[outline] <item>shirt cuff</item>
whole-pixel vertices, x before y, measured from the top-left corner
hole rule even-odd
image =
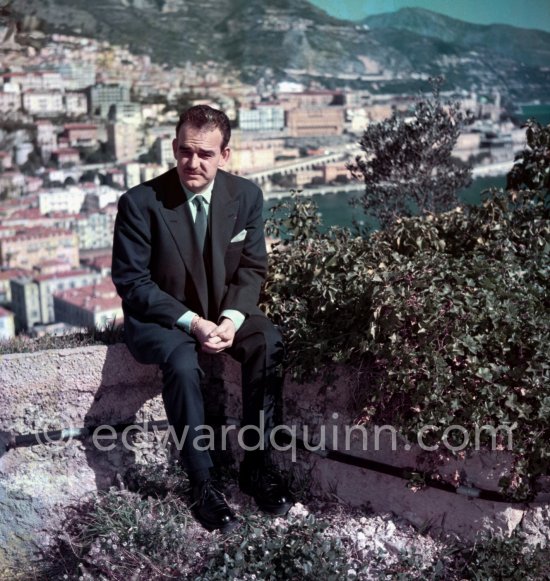
[[[241,327],[245,319],[245,315],[244,315],[239,311],[232,309],[224,309],[220,315],[220,319],[225,317],[231,320],[234,324],[236,332]]]
[[[176,326],[183,328],[186,332],[190,334],[190,329],[192,321],[197,314],[198,313],[189,310],[180,317],[176,322]]]

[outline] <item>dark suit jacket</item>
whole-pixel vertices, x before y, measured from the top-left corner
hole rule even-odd
[[[262,214],[263,198],[261,190],[250,181],[219,170],[215,178],[209,214],[210,243],[206,261],[200,254],[195,237],[192,217],[176,170],[172,169],[158,177],[132,188],[119,199],[113,247],[112,278],[123,301],[126,340],[131,351],[138,360],[147,363],[162,363],[181,340],[181,330],[176,327],[176,321],[189,309],[215,322],[223,309],[237,309],[247,316],[261,313],[257,306],[261,286],[266,274],[267,261]],[[244,229],[247,235],[242,241],[230,242]]]

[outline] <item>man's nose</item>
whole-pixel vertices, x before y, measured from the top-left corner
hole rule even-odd
[[[192,168],[198,167],[198,163],[199,159],[197,154],[191,154],[188,159],[188,161],[187,165]]]

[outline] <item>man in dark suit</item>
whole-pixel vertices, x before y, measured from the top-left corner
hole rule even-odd
[[[177,167],[130,190],[120,198],[114,236],[112,277],[123,302],[126,341],[131,352],[139,362],[160,364],[163,380],[163,399],[168,419],[179,441],[187,433],[181,452],[181,459],[190,479],[196,517],[208,529],[232,530],[236,523],[235,515],[210,479],[211,457],[207,450],[193,445],[195,435],[200,435],[204,417],[200,379],[203,374],[198,361],[197,350],[212,354],[226,352],[242,364],[243,425],[259,428],[243,430],[245,455],[240,471],[239,483],[242,490],[253,496],[261,509],[271,514],[285,514],[291,506],[291,497],[283,480],[270,461],[269,438],[281,397],[282,377],[280,368],[283,350],[282,336],[257,306],[261,286],[266,273],[267,261],[262,214],[263,197],[261,190],[249,181],[221,170],[229,158],[230,125],[225,113],[203,105],[189,108],[181,115],[172,145]]]

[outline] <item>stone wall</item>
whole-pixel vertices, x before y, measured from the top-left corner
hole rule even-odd
[[[151,427],[165,418],[161,395],[160,373],[157,367],[138,365],[122,344],[8,355],[0,359],[0,431],[4,437],[70,428],[89,428],[88,437],[69,437],[68,441],[0,450],[0,560],[10,560],[48,542],[51,532],[58,529],[63,512],[60,508],[80,500],[88,494],[112,485],[134,464],[160,463],[168,461],[171,449],[166,444],[166,431]],[[313,453],[288,450],[278,452],[279,461],[316,494],[329,495],[351,505],[368,507],[376,511],[392,511],[418,525],[471,538],[483,528],[507,535],[520,525],[538,541],[547,542],[549,538],[549,512],[546,503],[531,507],[469,498],[430,488],[414,491],[405,480],[322,458],[323,450]],[[345,433],[353,418],[353,400],[360,377],[342,367],[335,381],[327,387],[320,383],[300,384],[286,381],[283,433],[302,437],[308,431],[309,440],[320,448],[344,450],[351,455],[403,467],[437,468],[444,479],[496,491],[498,480],[510,467],[510,454],[481,452],[467,458],[427,454],[386,429],[379,433],[354,430],[347,448]],[[225,356],[203,359],[208,378],[205,388],[211,412],[239,419],[240,414],[240,373],[237,365]],[[229,433],[233,456],[238,460],[237,429]],[[115,438],[110,430],[97,431],[100,425],[121,426]],[[143,434],[139,428],[148,422],[150,434]]]

